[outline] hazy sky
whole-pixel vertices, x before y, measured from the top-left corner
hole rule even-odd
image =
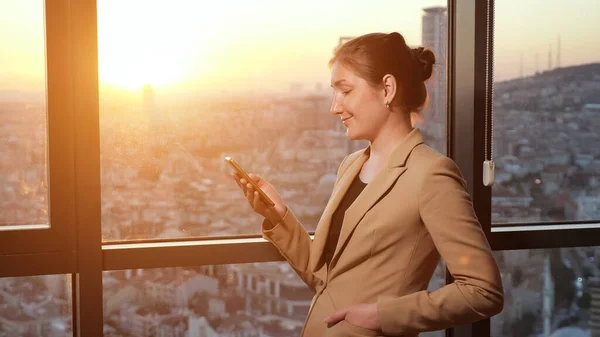
[[[310,89],[318,82],[327,85],[329,74],[327,63],[340,36],[353,36],[376,31],[385,32],[400,31],[413,46],[421,43],[422,7],[445,5],[444,0],[376,0],[368,1],[322,0],[315,1],[245,0],[212,1],[196,0],[98,0],[100,77],[102,82],[130,89],[138,89],[147,81],[157,87],[197,89],[219,88],[235,90],[240,88],[273,89],[288,89],[290,82],[300,82]],[[537,69],[548,69],[548,50],[552,48],[552,64],[556,66],[557,38],[561,34],[561,66],[600,61],[600,48],[597,33],[600,29],[600,0],[496,0],[495,64],[497,80],[519,76],[522,53],[524,75],[530,74]],[[43,0],[1,0],[0,5],[0,90],[43,89],[44,65]]]

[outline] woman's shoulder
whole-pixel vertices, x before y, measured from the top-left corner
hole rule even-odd
[[[458,170],[457,166],[453,160],[444,154],[441,153],[425,144],[421,144],[414,148],[407,162],[407,166],[415,171],[417,171],[424,175],[436,170],[449,170],[453,171]]]
[[[409,165],[411,164],[430,165],[438,161],[442,158],[446,158],[451,159],[445,155],[439,152],[433,148],[423,143],[414,148],[410,155],[408,163]]]

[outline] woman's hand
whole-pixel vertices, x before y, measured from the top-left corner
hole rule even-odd
[[[378,315],[377,309],[377,305],[375,304],[360,304],[351,306],[337,311],[325,319],[325,323],[332,325],[344,320],[351,324],[370,330],[381,331],[381,326]]]
[[[249,176],[268,197],[274,202],[275,206],[267,206],[258,193],[251,184],[234,172],[231,175],[240,187],[244,193],[254,211],[269,220],[273,224],[274,224],[282,220],[287,210],[286,206],[277,192],[271,184],[265,180],[254,174],[250,173]]]

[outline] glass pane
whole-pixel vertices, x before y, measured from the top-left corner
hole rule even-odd
[[[491,319],[491,337],[535,337],[539,336],[572,337],[598,336],[600,302],[597,295],[600,288],[600,247],[585,247],[583,248],[567,248],[494,252],[501,271],[505,293],[505,303],[503,312]]]
[[[494,45],[494,155],[496,166],[496,182],[492,190],[492,219],[494,223],[525,223],[600,219],[600,136],[597,131],[600,124],[600,56],[599,39],[596,33],[600,28],[597,12],[589,9],[597,2],[589,1],[532,1],[505,0],[496,2]]]
[[[278,337],[299,336],[305,321],[311,302],[313,294],[285,262],[207,266],[187,268],[145,269],[103,272],[104,306],[104,337],[137,336],[240,336],[243,331],[249,336],[263,336]],[[444,284],[443,265],[441,263],[430,284],[430,289],[436,289]],[[443,331],[427,335],[427,337],[443,337]]]
[[[211,4],[210,10],[200,1],[161,2],[100,0],[98,5],[102,200],[103,240],[116,240],[214,235],[259,234],[261,218],[254,214],[228,173],[230,169],[223,162],[224,155],[233,157],[248,171],[258,173],[272,182],[308,230],[314,230],[331,191],[339,163],[347,153],[365,147],[364,143],[347,141],[342,124],[329,111],[331,99],[330,76],[327,64],[334,50],[345,38],[377,31],[400,31],[411,45],[425,45],[435,50],[438,63],[429,82],[430,100],[428,109],[418,121],[431,145],[445,153],[446,98],[445,65],[447,19],[445,8],[428,8],[434,5],[445,5],[445,1],[379,1],[374,3],[338,1],[224,1]]]
[[[72,288],[70,275],[48,275],[44,276],[5,278],[0,278],[0,337],[19,336],[30,337],[37,336],[60,337],[73,336],[72,327]]]
[[[22,1],[0,1],[0,42],[0,106],[0,228],[15,225],[48,225],[48,188],[47,165],[47,117],[44,6],[44,0],[24,0]]]

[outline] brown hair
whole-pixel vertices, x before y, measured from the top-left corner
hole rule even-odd
[[[389,34],[379,33],[366,34],[348,41],[336,50],[329,63],[330,67],[337,61],[350,69],[374,87],[379,87],[382,83],[384,75],[389,74],[394,76],[398,84],[399,93],[390,104],[399,106],[406,112],[417,112],[421,110],[427,98],[427,91],[423,82],[431,77],[435,57],[432,51],[421,47],[412,49],[407,45],[403,36],[399,33],[394,32]]]

